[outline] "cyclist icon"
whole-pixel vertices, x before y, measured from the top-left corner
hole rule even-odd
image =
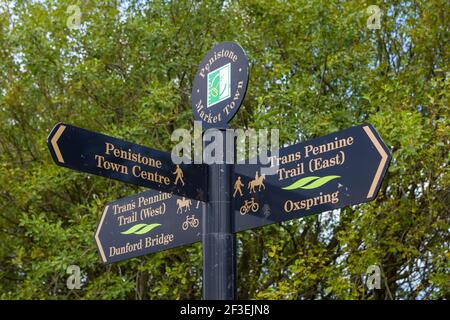
[[[250,210],[253,212],[257,212],[259,209],[259,205],[252,196],[251,200],[245,200],[245,202],[243,206],[241,206],[240,210],[240,214],[243,215],[244,215],[250,212]]]
[[[197,228],[199,224],[199,220],[195,218],[195,215],[190,216],[188,215],[187,215],[185,220],[182,225],[182,228],[185,232],[189,227]]]

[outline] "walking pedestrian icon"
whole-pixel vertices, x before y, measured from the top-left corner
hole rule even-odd
[[[182,170],[179,165],[176,165],[176,169],[175,172],[172,173],[176,175],[176,176],[174,184],[177,185],[179,180],[180,180],[183,186],[184,186],[185,182],[184,184],[183,177],[184,175]]]
[[[242,177],[238,176],[236,181],[234,185],[234,189],[233,198],[237,195],[235,194],[238,193],[238,191],[241,197],[243,196],[242,190],[241,188],[245,185],[241,182],[241,178]]]

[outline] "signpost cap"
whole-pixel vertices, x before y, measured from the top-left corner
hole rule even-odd
[[[215,45],[204,57],[199,65],[193,84],[191,101],[192,105],[192,109],[195,120],[201,121],[203,129],[214,128],[223,128],[234,116],[243,102],[247,88],[249,73],[249,66],[248,59],[242,47],[237,42],[222,42]]]

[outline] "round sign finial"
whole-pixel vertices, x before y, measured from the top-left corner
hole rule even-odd
[[[192,108],[195,120],[201,121],[204,129],[213,128],[225,128],[236,113],[241,105],[246,93],[248,80],[248,59],[243,49],[239,44],[232,42],[223,42],[216,45],[205,55],[200,64],[193,83],[192,94]]]

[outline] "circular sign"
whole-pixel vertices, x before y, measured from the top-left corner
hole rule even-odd
[[[225,128],[236,113],[241,105],[247,89],[248,77],[248,59],[243,49],[237,43],[231,42],[222,42],[213,47],[206,55],[200,63],[196,76],[193,83],[192,96],[192,108],[195,120],[201,121],[203,128]]]

